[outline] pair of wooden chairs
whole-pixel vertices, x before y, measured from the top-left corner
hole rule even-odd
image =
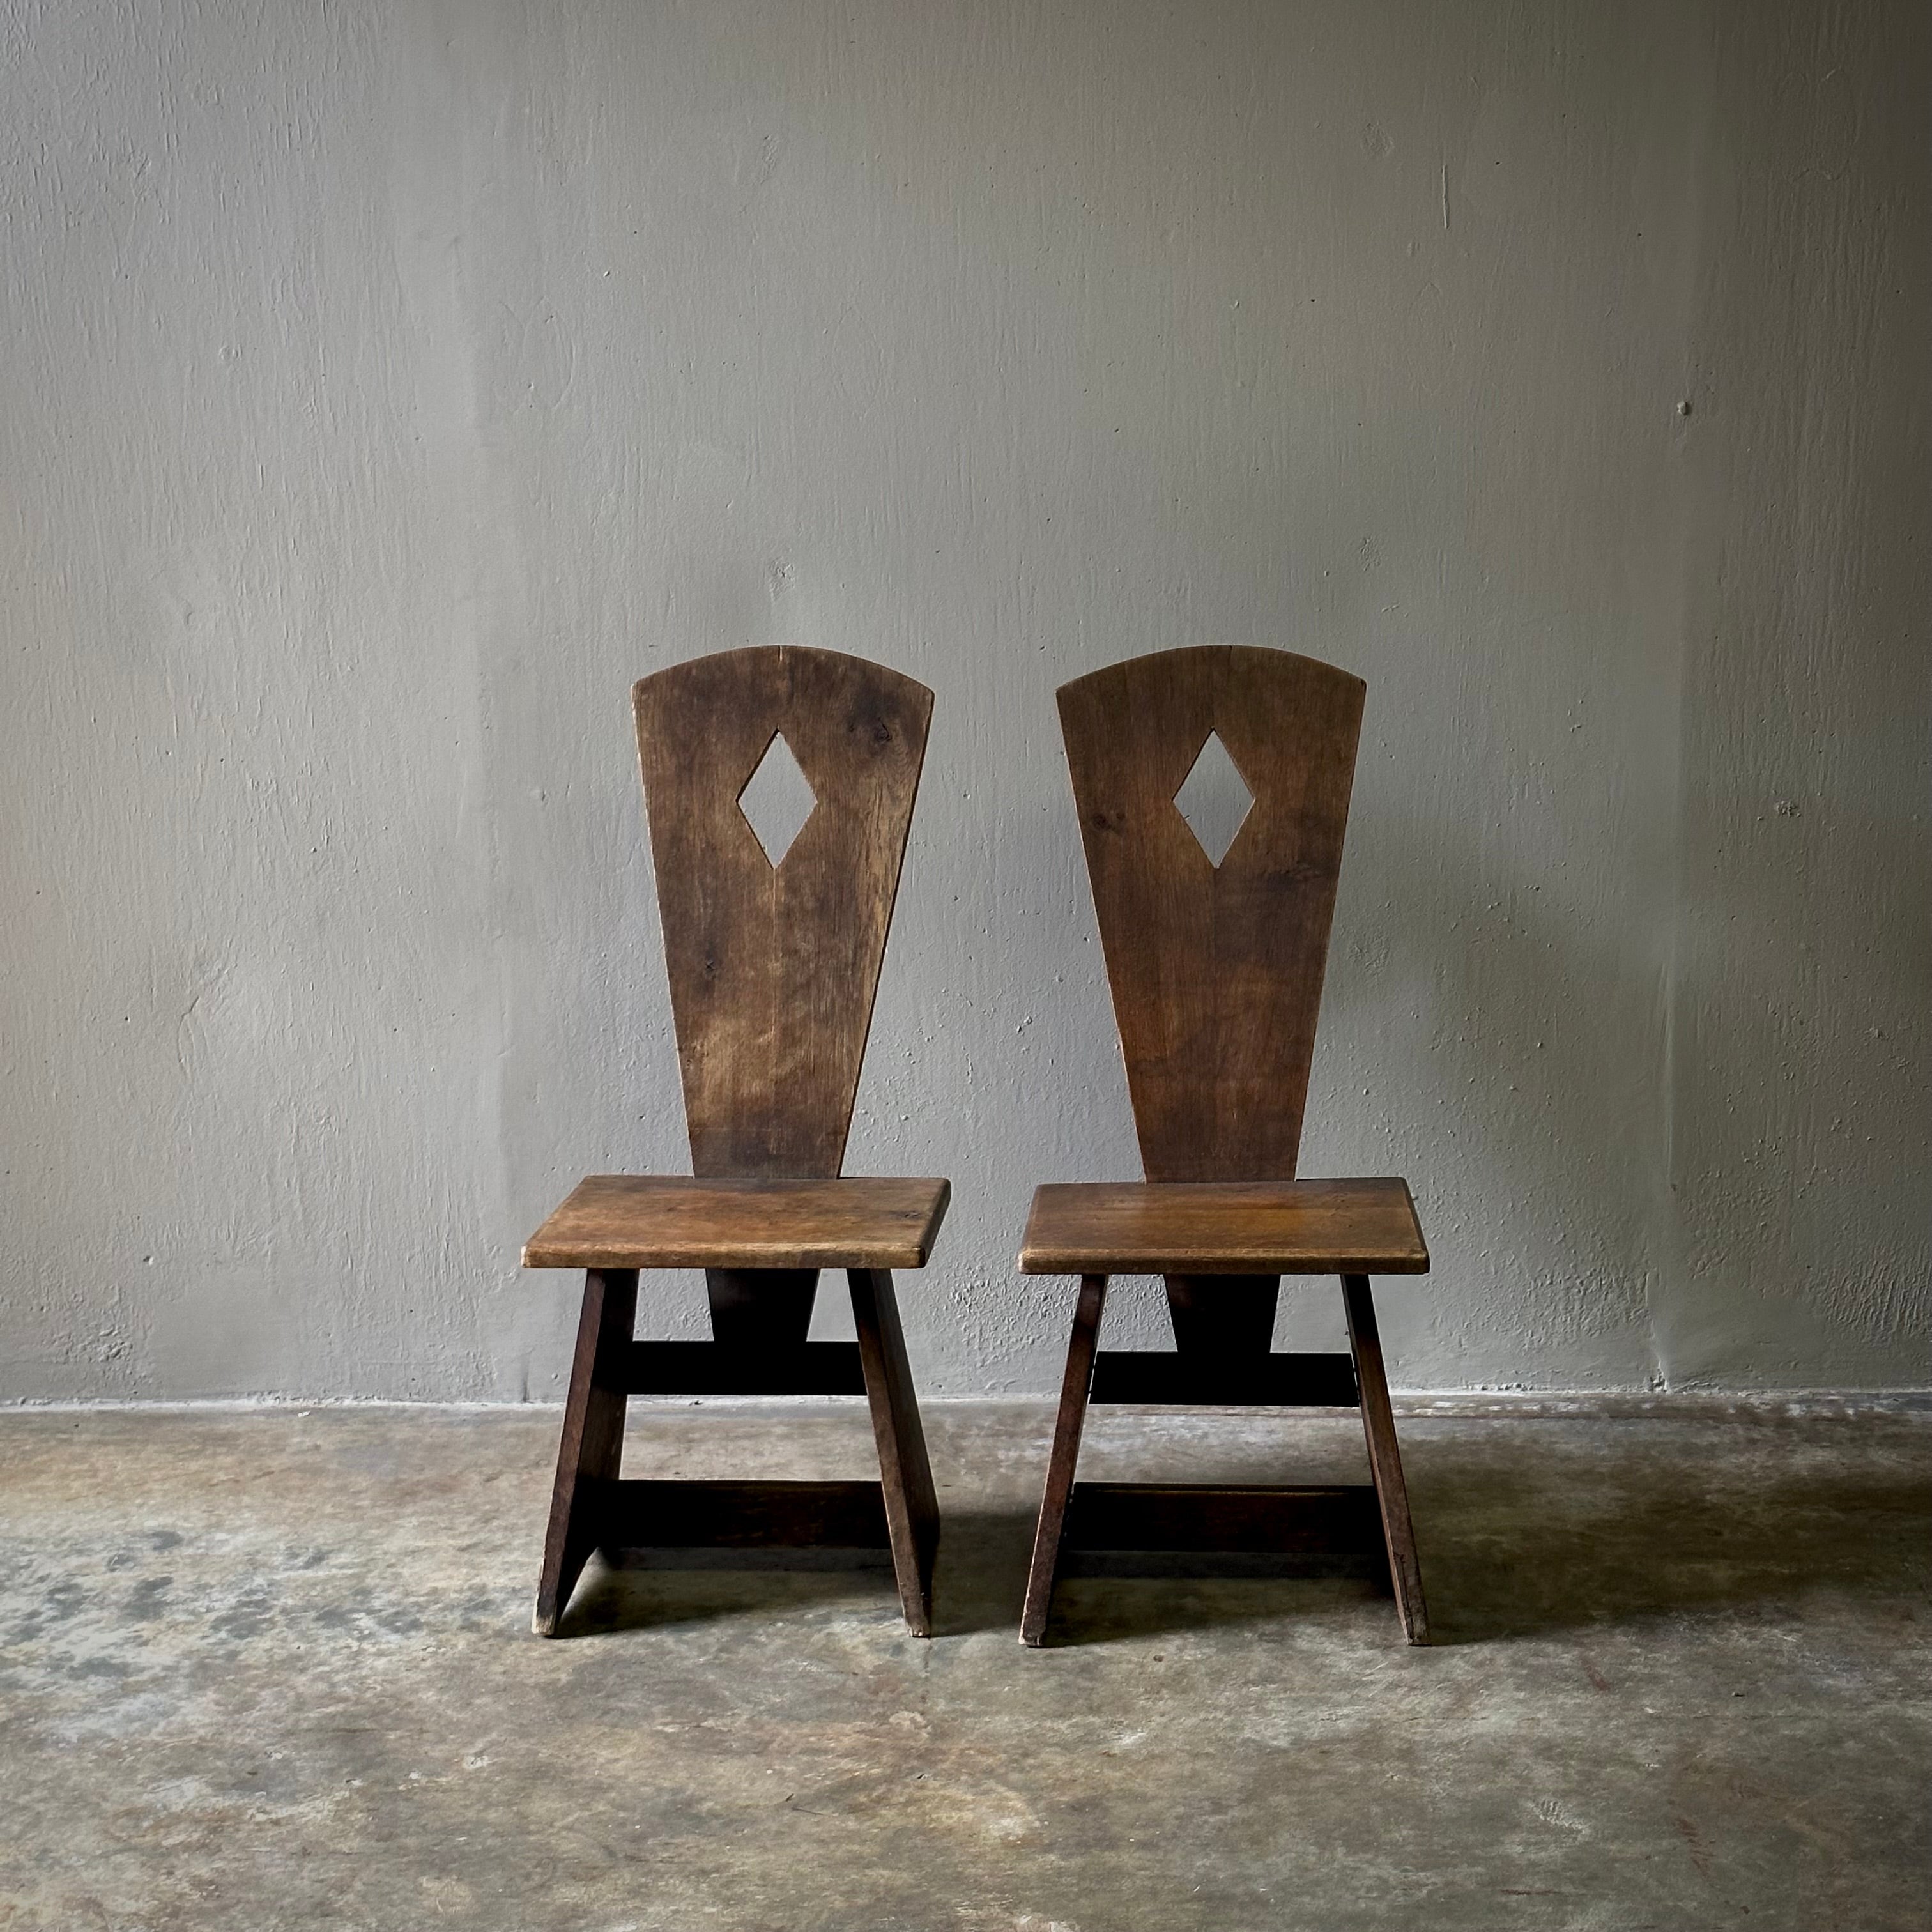
[[[840,1170],[933,704],[926,688],[880,666],[836,653],[782,646],[701,658],[640,680],[633,696],[692,1151],[692,1177],[588,1177],[526,1244],[526,1267],[583,1268],[586,1282],[534,1622],[553,1635],[592,1551],[809,1545],[890,1550],[908,1625],[928,1636],[940,1518],[895,1296],[892,1270],[925,1265],[950,1197],[946,1180],[842,1178]],[[1026,1596],[1022,1640],[1043,1642],[1062,1562],[1073,1552],[1206,1562],[1210,1552],[1366,1560],[1393,1592],[1408,1640],[1426,1641],[1426,1618],[1369,1276],[1426,1271],[1429,1258],[1403,1180],[1298,1180],[1296,1162],[1366,687],[1344,671],[1284,651],[1220,646],[1172,651],[1116,664],[1058,692],[1065,741],[1145,1171],[1144,1183],[1042,1186],[1036,1192],[1018,1265],[1081,1280]],[[1082,1484],[1075,1479],[1083,1420],[1090,1404],[1359,1406],[1367,1440],[1370,1484],[1297,1488]],[[677,1482],[620,1478],[626,1399],[642,1394],[864,1394],[869,1402],[882,1480],[862,1483]],[[1334,1355],[1270,1352],[1282,1274],[1340,1276],[1352,1348]],[[640,1342],[632,1334],[640,1269],[704,1270],[713,1340]],[[1097,1345],[1108,1279],[1120,1274],[1164,1275],[1176,1350],[1105,1352]],[[1216,757],[1232,764],[1236,811],[1205,843],[1186,814],[1187,790]],[[819,1273],[847,1270],[857,1341],[806,1339]],[[774,832],[749,814],[789,760],[802,794]]]

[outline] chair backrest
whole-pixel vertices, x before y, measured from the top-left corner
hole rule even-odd
[[[827,1178],[839,1173],[924,752],[933,694],[920,683],[878,664],[836,652],[785,646],[736,650],[680,664],[636,683],[634,706],[694,1174],[702,1178]],[[788,751],[816,802],[775,861],[740,802],[770,756],[782,764]]]
[[[1275,1180],[1294,1177],[1366,686],[1340,669],[1286,652],[1238,646],[1171,650],[1123,662],[1066,684],[1058,692],[1063,730],[1146,1176],[1150,1180]],[[1212,736],[1218,736],[1253,802],[1217,866],[1174,802]]]

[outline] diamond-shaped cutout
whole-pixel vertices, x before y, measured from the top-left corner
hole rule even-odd
[[[1214,867],[1219,868],[1252,807],[1253,796],[1218,734],[1210,731],[1174,799],[1174,805]]]
[[[783,735],[775,732],[758,765],[738,796],[739,807],[774,870],[781,865],[817,806],[815,794]]]

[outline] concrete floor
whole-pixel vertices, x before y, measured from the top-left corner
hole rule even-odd
[[[1048,1416],[1035,1405],[940,1405],[928,1417],[947,1528],[933,1642],[909,1638],[880,1574],[592,1570],[563,1640],[527,1634],[556,1417],[554,1411],[19,1412],[0,1418],[0,1928],[472,1928],[1158,1932],[1159,1928],[1904,1928],[1932,1925],[1932,1414],[1681,1408],[1660,1418],[1423,1417],[1402,1425],[1438,1645],[1404,1648],[1390,1603],[1352,1581],[1078,1582],[1065,1588],[1058,1648],[1023,1652],[1014,1634]],[[1352,1418],[1155,1418],[1096,1412],[1083,1473],[1258,1479],[1360,1468]],[[628,1473],[852,1474],[868,1454],[862,1411],[634,1406]]]

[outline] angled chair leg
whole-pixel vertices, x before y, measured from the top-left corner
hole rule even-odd
[[[1036,1648],[1044,1642],[1092,1380],[1097,1337],[1108,1279],[1105,1274],[1083,1276],[1070,1340],[1054,1438],[1030,1570],[1021,1630],[1022,1643]]]
[[[940,1531],[939,1512],[890,1273],[886,1270],[848,1270],[856,1328],[881,1472],[882,1488],[895,1573],[906,1622],[914,1636],[928,1638],[932,1634],[932,1580]]]
[[[1426,1643],[1430,1633],[1421,1578],[1370,1282],[1365,1275],[1342,1276],[1347,1321],[1359,1385],[1360,1407],[1371,1470],[1384,1532],[1394,1593],[1405,1634],[1411,1645]]]
[[[554,1636],[580,1572],[601,1537],[597,1488],[619,1474],[626,1408],[626,1365],[634,1328],[638,1276],[636,1270],[588,1270],[532,1626],[537,1635]]]

